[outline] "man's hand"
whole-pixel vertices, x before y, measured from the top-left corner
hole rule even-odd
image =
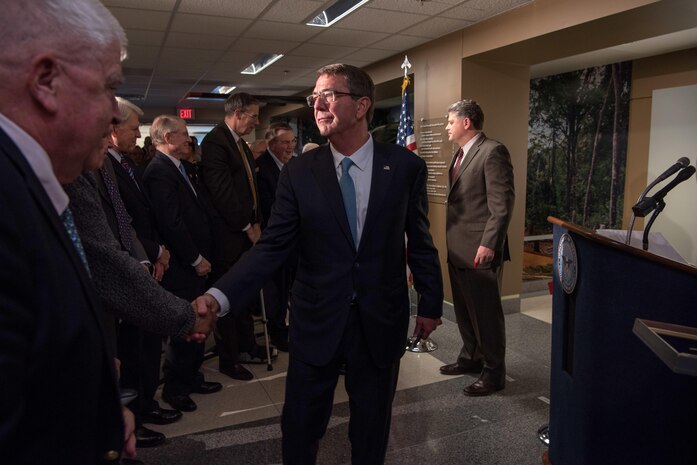
[[[158,282],[161,282],[162,279],[166,270],[166,269],[163,265],[163,264],[158,261],[153,265],[152,274],[153,278]]]
[[[197,265],[195,266],[195,270],[198,276],[204,277],[208,275],[209,274],[211,270],[211,265],[209,261],[204,258],[202,256],[202,258],[201,262]]]
[[[206,293],[197,298],[193,303],[194,307],[196,311],[199,315],[204,315],[207,313],[213,313],[217,316],[220,310],[220,305],[218,302],[211,294]]]
[[[493,259],[495,254],[494,250],[480,245],[478,248],[473,265],[475,269],[481,264],[486,264],[490,263]]]
[[[217,310],[209,309],[205,296],[201,296],[192,302],[192,308],[196,315],[196,320],[191,333],[184,338],[186,341],[193,342],[204,342],[212,331],[217,320]],[[210,295],[206,294],[210,298],[215,301]]]
[[[442,324],[442,322],[440,318],[435,319],[418,316],[417,315],[415,323],[414,336],[420,336],[421,339],[426,339],[438,326]]]
[[[251,244],[256,244],[256,243],[260,237],[261,233],[260,228],[260,224],[258,223],[253,223],[245,232],[247,233],[249,240],[253,243]]]
[[[135,427],[136,429],[134,414],[126,407],[122,405],[122,412],[124,424],[124,440],[123,455],[128,458],[136,458],[136,444]]]
[[[161,244],[162,252],[157,260],[157,263],[161,264],[163,268],[163,272],[168,270],[171,256],[169,252],[165,247],[166,246],[162,245]]]

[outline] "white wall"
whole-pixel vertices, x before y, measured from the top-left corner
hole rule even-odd
[[[697,85],[654,90],[652,97],[652,105],[648,171],[648,181],[652,180],[683,156],[688,157],[694,166],[697,162]],[[652,232],[661,232],[685,259],[692,264],[697,264],[697,180],[694,176],[673,189],[665,198],[666,208],[659,216],[651,229]],[[653,189],[649,195],[662,187],[664,183]],[[626,199],[632,202],[636,199]]]

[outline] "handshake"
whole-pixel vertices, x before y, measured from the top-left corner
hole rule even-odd
[[[191,332],[184,339],[190,342],[204,342],[214,329],[218,316],[220,306],[216,299],[206,293],[192,302],[192,306],[196,316],[195,324]]]

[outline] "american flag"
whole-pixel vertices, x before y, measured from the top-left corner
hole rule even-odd
[[[417,150],[416,138],[414,134],[413,123],[409,109],[407,88],[410,80],[405,76],[405,77],[402,87],[402,100],[399,124],[396,143],[401,146],[405,147],[413,152],[418,153]]]

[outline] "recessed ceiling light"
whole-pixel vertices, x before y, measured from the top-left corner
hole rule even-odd
[[[309,19],[305,25],[321,27],[328,27],[330,26],[355,10],[368,1],[369,0],[337,0],[333,5],[316,16]]]
[[[249,74],[254,75],[258,73],[278,60],[284,56],[281,54],[276,54],[270,53],[262,56],[255,62],[250,65],[241,72],[243,74]]]
[[[232,92],[236,87],[237,86],[216,86],[212,91],[213,93],[224,94],[228,94]]]

